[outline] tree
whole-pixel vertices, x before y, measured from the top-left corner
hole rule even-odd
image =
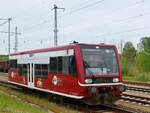
[[[150,54],[146,54],[143,50],[143,52],[138,53],[136,57],[135,62],[136,69],[140,72],[149,72],[150,70]]]
[[[134,59],[136,55],[136,50],[133,45],[132,42],[128,41],[130,42],[126,42],[125,46],[124,44],[123,53],[122,54],[123,58],[127,59],[129,62],[134,63]]]
[[[136,62],[135,61],[136,67],[136,69],[141,72],[149,72],[150,70],[150,37],[143,37],[142,39],[141,37],[140,43],[138,45],[138,53],[135,60]]]
[[[134,60],[136,55],[136,51],[132,43],[133,42],[126,42],[126,44],[124,46],[122,55],[121,59],[122,73],[125,75],[127,75],[132,68],[133,68],[134,64]]]
[[[150,53],[150,37],[143,37],[142,39],[141,37],[140,43],[138,45],[139,52],[145,51],[144,52]]]

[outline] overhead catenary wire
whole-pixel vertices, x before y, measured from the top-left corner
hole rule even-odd
[[[0,20],[7,20],[9,19],[0,18]]]
[[[129,30],[118,32],[110,33],[106,33],[99,35],[95,36],[97,37],[109,35],[116,35],[128,32],[132,32],[141,30],[150,29],[150,27],[144,27],[140,28],[130,29]]]
[[[70,13],[72,13],[86,8],[91,7],[100,3],[106,0],[100,0],[98,1],[97,1],[93,3],[87,5],[79,8],[71,11]],[[49,22],[48,20],[45,20],[41,22],[41,23],[33,25],[30,27],[25,29],[25,32],[27,29],[31,29],[39,25],[45,24]],[[87,0],[89,1],[91,0]],[[87,3],[86,1],[85,3]]]
[[[125,21],[132,20],[146,16],[150,15],[150,13],[141,14],[143,13],[133,16],[127,17],[123,19],[116,20],[104,23],[100,24],[101,25],[106,24],[104,25],[109,24],[115,24],[119,22],[124,22]],[[46,20],[41,23],[37,24],[36,24],[24,29],[23,32],[24,30],[24,32],[29,30],[35,27],[45,24],[49,22],[50,21]]]
[[[97,2],[92,3],[82,7],[73,10],[69,9],[72,11],[69,12],[59,17],[64,17],[73,13],[81,10],[98,4],[104,1],[105,0],[97,1]],[[110,14],[110,13],[114,13],[114,12],[120,11],[129,8],[129,7],[132,7],[144,3],[144,0],[141,0],[141,1],[133,3],[135,3],[127,7],[124,8],[117,8],[117,9],[115,9],[109,12],[109,13],[105,14],[106,15]],[[104,16],[104,15],[103,16]]]
[[[8,24],[8,20],[0,24],[0,26],[2,26],[6,24],[7,22]]]
[[[88,4],[82,7],[72,10],[69,12],[59,17],[64,17],[68,15],[70,15],[74,13],[82,10],[88,8],[99,4],[105,1],[106,0],[101,0],[97,1],[93,3]]]
[[[89,7],[91,7],[103,2],[104,1],[106,0],[100,0],[98,1],[97,1],[93,3],[89,4],[77,9],[71,11],[70,13],[72,13],[85,9]]]
[[[132,7],[143,4],[143,3],[146,1],[142,0],[138,2],[135,2],[135,3],[128,6],[127,7],[119,8],[114,9],[102,16],[104,16],[112,13],[119,12],[122,10],[127,9],[131,7]]]
[[[103,2],[105,0],[99,0],[101,1],[97,1],[93,3],[91,3],[82,7],[72,10],[71,9],[70,7],[71,12],[70,10],[70,12],[65,14],[59,17],[64,17],[73,13],[81,10],[86,8],[91,7],[98,4],[99,3]],[[41,26],[39,25],[45,24],[49,22],[48,20],[44,20],[43,22],[36,24],[32,25],[31,27],[25,28],[25,32],[26,31],[30,29],[35,28],[37,26]],[[120,8],[119,11],[125,9],[126,9],[130,7],[134,7],[132,6],[138,5],[145,2],[143,1],[145,0],[141,0],[141,1],[134,3],[134,4],[124,8]],[[111,12],[114,13],[116,11],[118,11],[118,9],[116,9]],[[137,17],[141,17],[145,15],[140,15],[142,14],[138,15]],[[89,3],[88,2],[85,2],[81,4],[84,5],[85,3]],[[134,16],[130,18],[136,18],[136,16],[134,17]],[[89,1],[91,0],[86,0]],[[125,19],[124,21],[126,21]],[[121,21],[121,20],[120,19],[120,21]]]
[[[29,26],[29,27],[27,26],[28,28],[25,28],[25,31],[27,31],[38,26],[41,27],[40,25],[44,24],[49,22],[49,20],[46,20],[41,23],[39,23],[34,25]],[[134,16],[133,17],[130,17],[129,18],[127,17],[127,18],[123,19],[120,20],[120,22],[123,22],[128,20],[132,20],[138,18],[138,17]],[[143,17],[145,15],[139,14],[139,17]],[[81,8],[79,11],[83,9],[80,7]],[[113,11],[114,14],[115,10]],[[119,20],[116,20],[116,22]],[[125,9],[124,7],[123,9]],[[72,14],[71,12],[70,14]],[[75,11],[75,9],[74,10]],[[24,31],[24,29],[23,30]],[[79,9],[79,8],[78,8]],[[83,8],[84,9],[84,8]],[[77,10],[77,9],[76,9]],[[120,11],[120,10],[119,10]],[[138,15],[137,15],[138,16]],[[114,23],[114,22],[113,22]]]
[[[22,32],[23,32],[27,31],[36,27],[44,24],[49,22],[50,21],[46,20],[40,23],[36,24],[35,24],[26,28],[24,28]]]

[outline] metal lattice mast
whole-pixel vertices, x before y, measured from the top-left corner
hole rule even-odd
[[[65,8],[58,8],[54,3],[54,9],[53,7],[54,11],[54,46],[57,46],[58,44],[58,40],[57,37],[58,39],[57,35],[58,31],[57,26],[57,9],[61,9],[65,10]]]
[[[17,28],[16,26],[15,31],[15,41],[14,48],[14,52],[17,52],[18,50],[18,39],[17,34],[18,36]]]

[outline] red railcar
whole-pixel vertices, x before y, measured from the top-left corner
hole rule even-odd
[[[122,78],[119,57],[116,47],[114,45],[94,44],[71,44],[71,45],[42,49],[34,50],[12,54],[10,56],[9,82],[15,84],[35,89],[64,96],[72,98],[81,100],[88,104],[102,104],[111,103],[118,99],[121,95],[125,88],[122,84]]]
[[[3,72],[7,72],[8,70],[8,61],[0,61],[0,71]]]

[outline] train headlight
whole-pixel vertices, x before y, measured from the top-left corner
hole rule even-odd
[[[85,81],[86,84],[91,84],[92,83],[92,79],[90,78],[86,78]]]
[[[113,78],[113,82],[116,82],[114,83],[119,82],[119,78]]]

